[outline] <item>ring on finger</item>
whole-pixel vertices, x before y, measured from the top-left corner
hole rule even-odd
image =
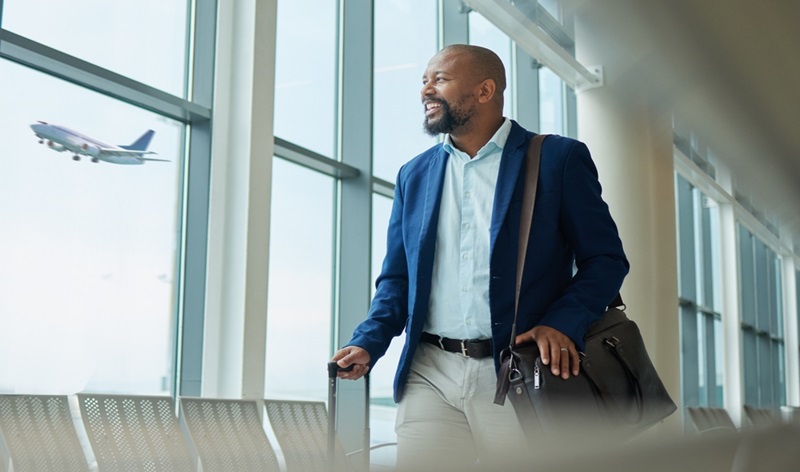
[[[567,351],[569,350],[565,347],[561,347],[560,350],[563,351]]]

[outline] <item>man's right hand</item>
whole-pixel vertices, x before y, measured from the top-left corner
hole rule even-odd
[[[353,369],[350,371],[338,371],[338,377],[342,379],[356,380],[365,375],[369,369],[370,355],[365,349],[355,346],[347,346],[336,352],[330,361],[336,362],[342,368],[346,368],[353,364]]]

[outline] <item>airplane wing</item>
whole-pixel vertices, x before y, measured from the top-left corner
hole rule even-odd
[[[164,159],[146,158],[141,158],[141,160],[148,161],[167,162],[172,162],[172,161]]]

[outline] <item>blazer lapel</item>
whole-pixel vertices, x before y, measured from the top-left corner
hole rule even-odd
[[[512,120],[512,128],[503,151],[499,168],[492,213],[492,219],[490,227],[490,253],[494,253],[494,248],[498,233],[504,222],[510,202],[518,180],[525,157],[527,134],[525,130]]]

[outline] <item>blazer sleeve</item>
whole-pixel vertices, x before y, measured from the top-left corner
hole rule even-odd
[[[355,328],[352,338],[348,344],[364,348],[369,354],[372,367],[384,355],[390,344],[392,339],[402,333],[408,317],[408,294],[409,278],[403,232],[404,201],[400,175],[395,188],[393,204],[388,227],[387,240],[387,249],[380,274],[376,280],[376,290],[366,319]]]
[[[577,271],[568,286],[548,308],[540,323],[557,329],[572,339],[580,350],[584,350],[584,337],[589,325],[598,319],[619,291],[623,280],[629,270],[629,263],[624,253],[618,230],[602,197],[596,168],[585,144],[575,141],[570,147],[564,164],[562,188],[562,206],[559,218],[564,236],[574,252]]]

